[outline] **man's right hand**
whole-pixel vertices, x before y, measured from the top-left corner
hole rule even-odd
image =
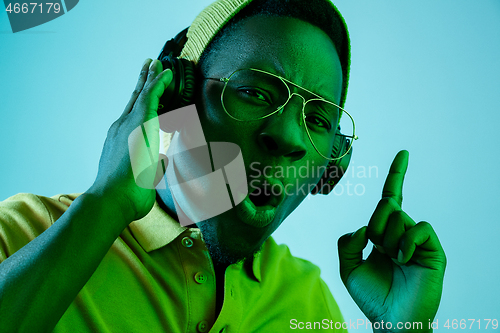
[[[172,71],[162,71],[162,64],[156,60],[147,59],[143,66],[137,85],[128,104],[120,118],[110,127],[101,157],[97,178],[87,192],[75,199],[71,205],[50,227],[12,254],[0,264],[0,332],[51,332],[70,305],[92,275],[118,236],[129,223],[146,215],[152,209],[155,199],[154,185],[144,189],[136,184],[129,154],[129,136],[137,128],[142,129],[144,123],[158,124],[157,110],[160,97],[172,79]],[[159,134],[159,126],[148,126],[149,143],[148,164],[160,155],[149,152],[159,152]],[[31,223],[42,228],[51,222],[52,215],[35,214]],[[15,215],[21,218],[23,213],[30,217],[29,209]],[[142,143],[140,153],[146,145]],[[144,136],[136,135],[143,140]]]
[[[155,194],[154,185],[147,188],[138,186],[133,173],[129,148],[129,137],[131,133],[148,121],[148,130],[147,143],[150,151],[141,151],[139,155],[134,154],[133,158],[145,158],[151,165],[151,172],[155,174],[158,161],[158,153],[150,153],[159,151],[159,125],[157,113],[160,98],[166,88],[172,80],[172,71],[168,69],[162,72],[162,63],[157,60],[146,59],[144,63],[135,89],[123,113],[113,124],[109,129],[100,159],[98,174],[94,183],[87,192],[96,195],[104,201],[106,205],[113,205],[116,210],[123,213],[123,218],[116,223],[124,223],[123,228],[133,221],[144,217],[152,208],[155,201]],[[145,140],[142,135],[131,136],[131,140]],[[137,148],[142,146],[138,143]]]

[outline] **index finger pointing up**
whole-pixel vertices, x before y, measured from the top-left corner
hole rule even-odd
[[[382,198],[391,197],[401,206],[403,198],[402,193],[403,183],[408,164],[409,154],[407,150],[402,150],[397,154],[392,163],[387,177],[384,185],[382,194]]]

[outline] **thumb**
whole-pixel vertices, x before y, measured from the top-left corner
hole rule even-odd
[[[366,235],[366,231],[367,227],[364,226],[353,233],[346,234],[339,238],[338,242],[338,246],[340,265],[340,273],[342,281],[346,284],[347,280],[350,275],[352,271],[362,264],[363,260],[363,255],[362,251],[366,246],[368,242],[368,239]]]

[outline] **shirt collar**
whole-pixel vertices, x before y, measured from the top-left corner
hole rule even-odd
[[[156,201],[155,201],[154,205],[150,212],[144,217],[129,224],[129,227],[132,234],[144,250],[148,252],[158,249],[170,243],[184,231],[189,228],[182,226],[173,218],[169,215],[160,207]]]
[[[261,282],[261,251],[260,251],[253,257],[252,262],[252,270],[253,275],[258,282]]]
[[[175,239],[186,230],[195,228],[183,227],[173,218],[164,211],[159,205],[156,200],[150,212],[144,217],[129,224],[129,228],[133,236],[145,251],[148,252],[155,250],[167,245]],[[251,268],[247,271],[259,282],[261,282],[261,252],[258,252],[248,263]]]

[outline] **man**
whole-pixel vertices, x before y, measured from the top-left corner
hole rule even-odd
[[[339,309],[315,266],[291,256],[285,247],[276,245],[270,235],[308,194],[298,190],[301,186],[318,184],[321,175],[311,173],[306,177],[289,175],[260,177],[255,174],[265,167],[301,168],[328,164],[341,112],[333,114],[327,106],[344,104],[348,70],[347,32],[343,30],[339,14],[324,0],[310,2],[256,1],[219,1],[202,13],[203,21],[219,22],[207,45],[201,44],[201,54],[191,56],[201,74],[196,93],[196,106],[207,142],[233,142],[241,148],[248,180],[258,179],[250,193],[268,183],[287,190],[286,195],[280,194],[266,198],[248,197],[235,208],[186,228],[179,224],[174,197],[168,188],[155,190],[138,186],[132,169],[128,143],[132,131],[157,116],[159,99],[173,78],[172,70],[163,70],[161,62],[148,59],[143,66],[137,87],[120,118],[111,127],[102,153],[96,182],[83,194],[45,198],[34,196],[18,196],[4,202],[0,208],[2,256],[0,290],[1,331],[42,332],[46,331],[131,332],[151,331],[278,332],[301,327],[299,323],[328,325],[328,329],[344,331]],[[406,151],[396,156],[385,184],[381,200],[367,226],[339,240],[341,277],[353,298],[374,325],[374,330],[411,331],[403,323],[422,322],[414,331],[428,332],[428,321],[433,319],[439,305],[446,258],[436,236],[428,223],[415,223],[401,209],[401,189],[408,158]],[[235,73],[243,73],[242,82],[255,75],[259,86],[267,80],[279,81],[289,89],[286,104],[277,107],[269,91],[246,85],[237,86],[238,98],[228,98]],[[253,104],[252,110],[269,110],[262,116],[245,119],[237,106]],[[377,247],[366,261],[362,261],[362,250],[370,239]],[[310,113],[310,100],[320,100],[328,112]],[[330,19],[334,32],[313,19],[318,12]],[[192,47],[200,26],[193,23],[189,38]],[[151,140],[151,151],[159,151],[159,142]],[[233,15],[233,23],[220,30]],[[176,170],[181,174],[189,172],[189,168]]]

